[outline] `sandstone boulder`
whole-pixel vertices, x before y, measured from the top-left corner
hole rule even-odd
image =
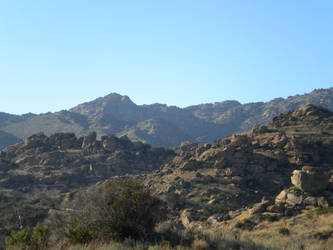
[[[305,192],[314,193],[327,189],[329,183],[328,182],[328,178],[326,174],[322,171],[317,171],[313,169],[315,168],[306,167],[301,170],[294,170],[291,179],[292,184],[299,189]]]
[[[196,212],[192,209],[188,209],[190,208],[186,209],[185,209],[181,212],[180,219],[184,227],[187,228],[191,226],[190,224],[196,219]]]
[[[291,192],[287,193],[287,196],[286,203],[292,207],[299,205],[301,205],[304,199],[304,196],[300,194],[298,194],[294,192]]]
[[[288,194],[286,190],[281,191],[277,196],[276,195],[275,202],[276,204],[283,203],[285,203],[287,199],[287,194]]]
[[[300,205],[302,205],[304,200],[304,195],[301,193],[291,189],[292,190],[288,189],[289,190],[284,190],[280,192],[280,194],[276,196],[275,200],[275,204],[280,204],[282,203],[287,205],[285,206],[294,207]]]

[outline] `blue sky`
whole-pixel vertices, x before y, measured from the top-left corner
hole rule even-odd
[[[234,99],[243,103],[259,101],[267,101],[276,97],[282,97],[309,92],[316,88],[327,88],[333,86],[333,1],[313,0],[241,0],[237,1],[211,0],[204,1],[200,0],[137,1],[87,0],[0,0],[0,111],[19,114],[30,112],[37,113],[67,109],[79,104],[113,92],[129,96],[136,104],[164,103],[183,107],[196,104]]]

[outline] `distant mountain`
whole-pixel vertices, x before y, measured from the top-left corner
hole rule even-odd
[[[6,146],[14,144],[20,142],[21,140],[15,136],[11,134],[1,131],[0,132],[0,149],[6,147]]]
[[[297,108],[303,105],[310,104],[319,105],[333,111],[333,88],[315,90],[308,94],[292,96],[285,99],[278,98],[268,102],[261,102],[242,104],[236,101],[228,101],[197,105],[184,108],[160,104],[142,105],[137,105],[131,101],[129,97],[113,93],[90,102],[81,104],[67,111],[65,110],[59,112],[36,115],[30,114],[19,116],[4,113],[0,113],[0,130],[19,139],[24,139],[33,134],[43,132],[47,135],[62,132],[73,132],[79,137],[90,131],[96,131],[99,136],[110,134],[121,136],[126,135],[131,139],[146,142],[156,146],[178,146],[182,141],[205,142],[222,138],[229,134],[248,130],[254,126],[268,123],[274,116]],[[0,137],[0,147],[11,145],[17,141]]]

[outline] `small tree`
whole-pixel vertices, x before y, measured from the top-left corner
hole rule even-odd
[[[163,202],[157,198],[151,195],[150,190],[133,179],[121,180],[110,179],[102,186],[90,192],[87,196],[87,201],[86,208],[76,217],[75,227],[71,226],[71,236],[85,234],[84,240],[91,238],[96,238],[106,240],[112,239],[115,240],[122,240],[126,238],[130,238],[138,240],[147,240],[154,232],[154,228],[157,222],[161,221],[165,214],[164,211],[165,206]],[[72,241],[70,234],[66,236]]]
[[[42,227],[38,222],[37,224],[33,229],[32,235],[31,236],[31,240],[32,246],[36,249],[46,249],[48,245],[48,241],[50,233],[49,229],[46,227]]]
[[[6,245],[9,246],[14,246],[19,247],[22,249],[46,249],[47,247],[48,240],[49,236],[49,232],[48,228],[40,226],[39,222],[38,224],[34,227],[32,232],[29,231],[31,230],[24,229],[17,231],[12,231],[10,235],[11,236],[6,237]]]
[[[94,239],[94,236],[92,230],[87,225],[83,225],[78,219],[72,218],[74,219],[71,219],[67,226],[65,233],[66,236],[69,240],[71,244],[79,244],[79,243],[83,244],[88,243]]]
[[[9,237],[8,235],[5,240],[7,246],[13,246],[17,245],[26,246],[30,246],[31,244],[31,235],[29,231],[25,229],[21,229],[23,230],[16,231],[12,231]]]

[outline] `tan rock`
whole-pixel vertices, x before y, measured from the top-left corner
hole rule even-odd
[[[287,199],[287,192],[288,191],[284,190],[280,192],[281,193],[277,195],[275,199],[275,203],[285,203]]]
[[[302,204],[303,200],[304,200],[304,196],[303,195],[299,195],[295,193],[290,193],[292,192],[288,193],[287,194],[287,198],[286,203],[292,206],[294,206]]]
[[[326,174],[321,171],[321,172],[310,171],[298,170],[294,170],[291,179],[292,184],[299,189],[305,192],[308,192],[313,193],[325,190],[328,186],[328,178]]]
[[[195,217],[195,214],[193,210],[189,208],[187,208],[182,211],[180,215],[180,219],[184,227],[187,228],[191,226],[191,222],[194,221]]]

